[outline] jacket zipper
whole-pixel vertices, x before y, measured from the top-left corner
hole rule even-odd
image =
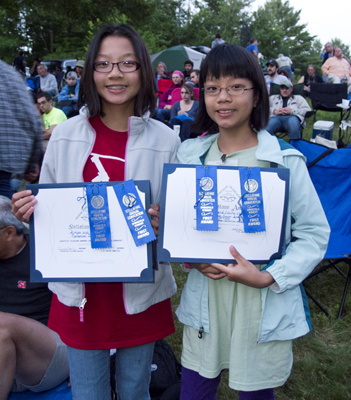
[[[83,287],[82,294],[82,300],[79,306],[79,314],[80,322],[84,323],[84,309],[85,305],[87,302],[87,298],[85,296],[85,283],[82,283]]]
[[[82,283],[82,298],[81,302],[79,306],[79,316],[80,322],[84,323],[84,309],[86,302],[87,304],[87,299],[85,296],[85,283]],[[88,158],[90,155],[95,143],[96,137],[96,133],[94,129],[91,126],[87,117],[85,115],[87,124],[89,125],[93,133],[93,140],[88,153],[83,164],[82,175],[82,182],[84,182],[83,171],[84,171],[84,167],[86,163]]]
[[[124,180],[126,180],[127,159],[127,154],[128,144],[130,136],[130,129],[131,117],[129,117],[128,120],[128,134],[126,146],[125,153],[125,165],[124,176]],[[126,305],[125,294],[125,283],[122,283],[122,295],[124,308],[127,315],[129,315],[129,313]]]

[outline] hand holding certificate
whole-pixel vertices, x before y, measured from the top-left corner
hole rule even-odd
[[[197,211],[194,206],[199,200],[196,188],[196,166],[165,164],[161,198],[160,229],[158,245],[158,261],[169,261],[207,263],[219,262],[224,263],[232,263],[233,259],[229,250],[229,245],[234,245],[244,258],[256,264],[268,262],[281,256],[284,250],[285,226],[289,188],[289,173],[288,169],[260,168],[259,180],[254,170],[250,171],[244,180],[243,191],[238,167],[217,167],[218,225],[218,230],[202,231],[197,229]],[[244,226],[243,203],[246,203],[248,223],[248,231]],[[257,187],[261,186],[261,192],[257,192]]]
[[[37,192],[37,204],[30,224],[32,240],[31,257],[31,280],[36,281],[92,281],[151,282],[153,278],[151,247],[151,241],[155,236],[145,211],[150,205],[150,189],[148,181],[139,181],[133,195],[123,189],[121,199],[126,205],[122,210],[115,192],[117,182],[108,182],[104,189],[98,188],[98,184],[30,185],[33,193]],[[132,203],[126,201],[125,196],[133,197]],[[107,224],[107,217],[109,213],[109,224]],[[87,185],[93,189],[86,190]],[[93,228],[94,236],[90,235]],[[92,247],[92,237],[94,242]]]

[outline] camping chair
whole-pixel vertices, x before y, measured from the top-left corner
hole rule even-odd
[[[310,88],[310,98],[312,103],[312,107],[315,112],[319,110],[330,112],[340,112],[340,121],[341,123],[342,111],[336,104],[342,103],[342,99],[347,99],[347,83],[339,84],[311,83]],[[316,121],[316,115],[315,118]]]
[[[175,102],[182,100],[181,93],[181,88],[177,88],[173,90],[172,94],[171,103],[172,108]],[[199,88],[195,88],[194,86],[194,95],[196,100],[199,101]]]
[[[170,87],[171,87],[173,83],[172,79],[158,79],[157,83],[158,87],[158,90],[156,94],[157,98],[157,106],[158,106],[160,98],[165,91]]]
[[[270,95],[275,95],[280,94],[280,85],[272,82],[270,85]],[[293,86],[293,94],[298,95],[303,95],[304,85],[302,82],[301,84],[297,84]]]
[[[280,95],[280,85],[272,82],[270,85],[270,91],[269,96],[276,95]],[[302,95],[304,88],[304,84],[302,83],[303,84],[298,84],[293,86],[293,94],[296,95]],[[289,137],[287,132],[280,132],[276,134],[277,137],[282,139],[286,136]],[[306,120],[314,115],[316,113],[313,111],[308,111],[305,115],[305,120]],[[301,126],[301,137],[303,137],[303,129]]]
[[[322,205],[331,229],[331,233],[327,251],[323,260],[308,277],[308,279],[332,267],[345,278],[346,282],[344,288],[339,310],[338,317],[339,319],[342,313],[351,277],[351,203],[350,199],[351,187],[351,147],[336,149],[330,149],[324,146],[303,140],[292,140],[291,144],[307,158],[307,165],[309,173]],[[309,296],[326,315],[329,314],[312,295],[306,291]],[[346,263],[349,272],[345,273],[340,269],[340,263]]]

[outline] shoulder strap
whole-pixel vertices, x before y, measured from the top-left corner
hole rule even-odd
[[[326,157],[326,156],[330,154],[335,150],[330,148],[325,151],[319,156],[309,164],[308,165],[307,167],[308,169],[312,167],[313,166],[322,159]]]

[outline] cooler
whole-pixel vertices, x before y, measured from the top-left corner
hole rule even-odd
[[[318,121],[314,123],[313,128],[313,138],[314,138],[318,135],[319,135],[329,140],[333,140],[333,136],[334,122],[332,121]]]

